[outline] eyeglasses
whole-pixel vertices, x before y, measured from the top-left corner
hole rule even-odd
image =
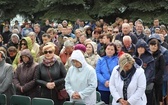
[[[22,43],[20,44],[26,46],[26,43]]]
[[[52,54],[54,52],[52,51],[44,51],[44,54],[48,54],[46,53]]]
[[[113,33],[120,33],[117,31],[113,31]]]

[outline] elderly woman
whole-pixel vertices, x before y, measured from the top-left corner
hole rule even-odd
[[[123,45],[121,41],[117,40],[115,40],[114,43],[115,44],[117,48],[117,52],[119,57],[124,53],[122,50]]]
[[[29,49],[26,49],[21,52],[21,57],[20,55],[22,63],[19,64],[16,70],[14,77],[13,82],[16,88],[16,94],[19,95],[23,95],[28,96],[32,98],[34,98],[37,94],[37,89],[38,89],[35,83],[35,73],[37,69],[37,66],[38,64],[34,62],[33,58]]]
[[[65,79],[65,86],[68,93],[70,97],[70,101],[77,101],[85,103],[87,105],[95,105],[96,103],[96,92],[97,82],[96,73],[93,67],[88,64],[85,59],[83,54],[80,50],[76,50],[72,52],[71,59],[72,65],[69,69],[67,75]]]
[[[44,98],[48,98],[53,100],[54,101],[54,105],[62,105],[64,101],[65,100],[59,100],[58,97],[58,91],[64,88],[64,79],[66,75],[66,71],[63,64],[56,59],[54,55],[55,47],[53,45],[49,44],[43,47],[44,56],[45,56],[42,63],[40,63],[38,68],[37,70],[37,74],[36,81],[39,86],[41,86],[41,88],[40,97]]]
[[[10,103],[10,97],[15,94],[14,87],[12,84],[13,72],[12,66],[9,64],[5,62],[6,55],[5,54],[3,51],[0,51],[0,94],[5,94],[7,97],[7,105],[10,105],[9,101]]]
[[[96,66],[97,62],[100,57],[97,53],[97,44],[94,42],[90,42],[86,44],[86,51],[84,55],[87,62],[89,64],[94,68],[96,68]]]
[[[99,59],[96,66],[96,70],[98,81],[98,90],[101,94],[101,98],[103,102],[104,101],[107,104],[109,104],[110,91],[109,88],[109,80],[114,67],[117,65],[118,65],[118,59],[116,45],[112,43],[108,43],[110,44],[107,44],[107,46],[105,50],[106,54],[106,56],[99,58]]]
[[[144,71],[141,67],[142,62],[141,61],[140,59],[133,59],[133,57],[127,53],[124,53],[119,59],[119,65],[114,68],[112,74],[111,78],[109,83],[110,91],[113,97],[112,105],[146,105],[147,101],[146,100],[145,92],[146,86],[146,78],[144,72]]]

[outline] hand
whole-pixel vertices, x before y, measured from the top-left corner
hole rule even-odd
[[[73,99],[80,99],[80,96],[78,92],[74,92],[72,96]]]
[[[53,82],[48,82],[46,85],[47,88],[49,89],[53,89],[55,87],[55,83]]]
[[[122,105],[130,105],[128,101],[124,100]]]
[[[20,88],[22,93],[23,93],[23,88],[22,87]]]
[[[125,104],[125,100],[121,98],[120,100],[119,98],[119,103],[122,105],[124,105]]]
[[[109,87],[109,81],[106,81],[104,85],[106,86],[104,87]]]

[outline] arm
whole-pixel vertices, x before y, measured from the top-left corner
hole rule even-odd
[[[102,67],[101,69],[101,62],[102,64],[101,60],[102,62],[101,58],[100,58],[97,63],[96,68],[96,72],[98,81],[103,84],[105,84],[105,83],[107,80],[102,76],[101,71]]]
[[[145,72],[147,83],[147,85],[151,83],[151,81],[152,83],[155,75],[154,69],[155,71],[154,65],[154,61],[153,61],[151,62],[147,65],[147,68],[145,68]]]
[[[117,65],[113,70],[112,74],[110,78],[109,86],[110,92],[111,93],[113,97],[116,102],[121,98],[122,98],[119,94],[117,90],[117,88],[115,82],[115,76],[118,75],[119,72],[116,70],[118,67]]]
[[[138,100],[140,100],[140,99],[143,95],[145,93],[146,87],[146,78],[144,72],[140,72],[142,73],[138,76],[140,77],[137,77],[137,85],[136,83],[137,87],[137,88],[134,94],[127,100],[130,104],[131,105],[135,105]]]
[[[21,87],[19,79],[20,69],[21,71],[21,65],[19,65],[16,70],[14,76],[13,82],[17,90],[20,91]]]
[[[6,68],[6,75],[5,73],[6,77],[5,79],[4,77],[4,79],[0,85],[0,93],[2,93],[6,91],[12,83],[13,75],[13,71],[12,66],[10,66]]]
[[[89,73],[87,80],[88,78],[88,87],[87,87],[83,90],[79,92],[79,94],[81,98],[82,99],[83,99],[89,96],[95,91],[96,91],[97,83],[97,79],[96,74],[94,69],[90,71],[90,75]]]

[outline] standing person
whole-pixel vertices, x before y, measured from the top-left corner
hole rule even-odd
[[[155,60],[155,71],[154,86],[155,90],[156,102],[157,105],[162,105],[163,100],[162,99],[163,93],[162,95],[163,88],[162,90],[163,84],[163,77],[165,66],[165,61],[163,56],[160,50],[161,45],[160,44],[158,40],[153,38],[154,39],[150,39],[149,43],[148,41],[149,47],[149,48]]]
[[[105,50],[106,54],[106,56],[100,58],[97,63],[96,67],[96,71],[98,82],[98,90],[101,94],[101,100],[105,102],[107,104],[109,104],[109,98],[110,94],[109,87],[109,80],[114,67],[117,65],[118,65],[118,61],[117,50],[116,45],[112,43],[108,43],[110,44],[107,44],[107,46]]]
[[[55,47],[53,45],[49,44],[43,47],[44,56],[45,56],[42,63],[40,63],[37,72],[36,82],[40,87],[41,85],[40,97],[44,98],[48,98],[53,100],[54,101],[54,105],[63,105],[63,102],[66,100],[58,100],[58,95],[56,90],[58,90],[58,91],[64,88],[64,79],[66,75],[66,71],[63,64],[57,60],[54,56]]]
[[[19,64],[16,70],[14,77],[13,82],[16,88],[16,94],[19,95],[30,96],[28,97],[34,98],[37,94],[38,88],[36,84],[35,83],[35,73],[37,69],[37,66],[38,64],[34,62],[33,58],[29,49],[24,49],[26,50],[21,51],[21,56],[20,56],[22,63]]]
[[[9,31],[9,26],[5,26],[4,29],[6,30],[2,33],[3,41],[4,41],[3,44],[6,45],[7,45],[7,44],[9,41],[11,34],[10,29]]]
[[[0,51],[0,94],[5,94],[7,97],[7,105],[10,105],[10,97],[15,94],[14,87],[12,83],[13,75],[13,70],[11,65],[5,62],[5,57],[6,59],[5,53],[2,51]]]
[[[88,64],[85,59],[83,54],[80,50],[76,50],[72,52],[71,59],[72,65],[69,69],[67,75],[65,79],[65,86],[68,93],[70,97],[70,101],[77,101],[85,103],[87,105],[95,105],[96,103],[96,92],[97,82],[96,73],[93,67]]]
[[[109,83],[110,91],[113,97],[112,105],[146,105],[147,101],[146,100],[145,92],[146,86],[146,80],[145,76],[144,71],[141,67],[142,61],[140,59],[138,59],[135,61],[131,55],[127,53],[124,53],[124,54],[120,56],[119,61],[119,65],[114,68],[112,74],[111,78]],[[138,61],[141,61],[141,62],[138,63]]]

